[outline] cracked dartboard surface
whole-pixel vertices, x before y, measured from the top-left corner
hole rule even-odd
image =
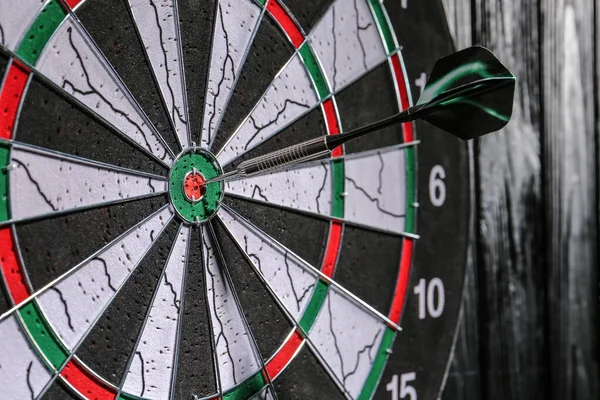
[[[373,0],[1,0],[0,5],[0,314],[0,390],[2,399],[370,399],[431,399],[439,393],[453,343],[464,276],[468,220],[468,163],[466,146],[425,124],[404,124],[347,144],[326,158],[274,173],[223,183],[202,183],[232,169],[240,161],[316,137],[347,131],[405,109],[418,96],[436,59],[453,51],[441,1]]]

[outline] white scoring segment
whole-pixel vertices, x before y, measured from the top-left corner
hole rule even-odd
[[[270,174],[230,181],[225,184],[225,193],[289,208],[322,215],[330,215],[332,198],[332,177],[329,161],[321,163],[312,163],[301,168],[278,171]]]
[[[148,120],[98,48],[93,44],[88,35],[74,18],[69,15],[54,34],[42,52],[36,66],[39,71],[68,94],[76,99],[93,112],[109,123],[123,135],[157,158],[170,165],[173,160],[166,147],[154,129],[149,124]]]
[[[172,247],[171,252],[158,286],[144,327],[125,380],[123,391],[147,399],[168,399],[171,391],[177,342],[177,333],[179,324],[183,283],[189,239],[190,228],[183,225]]]
[[[261,10],[254,0],[219,0],[214,30],[212,50],[206,96],[202,133],[202,147],[210,148],[223,113],[226,108],[240,70],[243,65],[261,19]]]
[[[255,267],[293,318],[299,321],[308,303],[318,278],[317,274],[303,265],[303,261],[272,239],[260,233],[246,221],[223,206],[218,214],[225,226],[239,246],[246,254],[248,259]]]
[[[206,230],[203,230],[203,258],[207,295],[214,338],[215,348],[215,354],[218,366],[219,380],[222,392],[225,392],[258,372],[262,366],[260,356],[240,308],[226,271],[210,236]]]
[[[138,31],[142,41],[154,75],[157,81],[170,118],[174,126],[180,144],[187,147],[189,143],[187,104],[185,97],[185,89],[183,69],[180,47],[180,37],[178,16],[174,0],[129,0],[131,11]]]
[[[68,156],[16,145],[11,152],[10,187],[10,198],[11,216],[15,220],[39,217],[44,215],[123,201],[167,191],[167,183],[164,179],[90,161],[85,161]]]
[[[405,154],[403,149],[372,151],[348,156],[344,160],[345,169],[344,220],[358,225],[399,234],[404,233],[404,215],[406,207],[405,162]],[[333,194],[332,170],[330,161],[323,161],[265,175],[260,175],[226,183],[225,188],[227,194],[280,206],[307,213],[330,217],[332,209],[331,203]]]
[[[23,36],[27,31],[34,20],[43,7],[45,0],[2,0],[0,3],[0,44],[12,51],[16,50]]]
[[[74,350],[77,344],[82,340],[115,297],[122,286],[160,235],[164,227],[171,219],[172,213],[168,207],[164,207],[125,235],[112,242],[99,252],[75,268],[74,272],[50,288],[39,297],[39,305],[69,350]]]
[[[40,360],[36,352],[31,346],[29,341],[26,337],[24,332],[19,325],[17,318],[18,313],[0,322],[0,387],[2,387],[2,397],[8,399],[32,399],[37,397],[52,377],[50,373]]]
[[[386,327],[380,320],[347,297],[333,285],[329,287],[326,300],[309,335],[312,344],[341,384],[351,398],[357,398],[361,391],[370,372]]]
[[[221,165],[226,165],[244,153],[255,147],[272,136],[307,112],[317,104],[319,100],[306,69],[303,64],[300,56],[297,52],[271,84],[264,96],[258,103],[250,114],[227,143],[217,158]]]
[[[367,0],[336,0],[310,35],[310,41],[321,62],[331,88],[336,92],[363,75],[387,59],[387,54]]]

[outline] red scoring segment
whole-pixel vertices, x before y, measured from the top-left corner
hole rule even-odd
[[[0,92],[0,138],[5,139],[11,139],[18,111],[25,89],[29,76],[29,71],[17,62],[13,60],[6,76]]]
[[[202,199],[206,191],[206,186],[204,186],[205,179],[203,175],[198,172],[192,171],[185,177],[184,182],[184,193],[187,199],[192,202],[196,202]]]
[[[114,400],[117,393],[115,389],[103,383],[96,377],[91,374],[89,370],[81,365],[76,359],[71,359],[61,372],[60,376],[71,385],[80,393],[88,399],[103,400]]]
[[[9,292],[14,304],[17,305],[21,303],[29,297],[30,293],[23,274],[15,249],[11,228],[8,227],[0,229],[0,268]]]
[[[304,37],[302,33],[286,10],[282,6],[277,0],[272,0],[267,3],[266,8],[276,21],[277,21],[288,36],[295,48],[299,48],[304,41]]]

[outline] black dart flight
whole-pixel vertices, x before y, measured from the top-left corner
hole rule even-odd
[[[509,122],[512,112],[516,79],[514,75],[486,48],[475,46],[441,58],[435,65],[429,79],[417,104],[393,116],[343,134],[327,136],[311,140],[295,145],[240,163],[235,170],[205,182],[205,184],[213,182],[264,173],[297,164],[327,155],[337,147],[349,141],[380,130],[389,126],[421,119],[463,140],[473,139],[501,129]]]

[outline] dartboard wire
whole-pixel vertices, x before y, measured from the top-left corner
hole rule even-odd
[[[173,4],[174,18],[176,22],[176,32],[178,44],[178,56],[180,60],[180,70],[182,85],[183,94],[184,114],[186,122],[188,146],[189,146],[193,143],[191,131],[191,123],[189,115],[188,93],[187,84],[185,76],[185,64],[183,54],[182,33],[181,35],[179,9],[178,0],[172,0]]]
[[[6,174],[6,178],[7,186],[10,187],[10,170],[16,166],[12,161],[12,149],[15,148],[28,152],[57,159],[62,159],[87,166],[122,172],[145,177],[156,180],[166,182],[166,178],[162,176],[125,168],[80,157],[33,145],[20,142],[14,139],[19,118],[17,117],[11,135],[11,139],[0,139],[0,144],[5,143],[11,145],[9,149],[9,157],[10,163],[5,168],[9,173]],[[37,220],[52,216],[64,215],[76,212],[97,208],[104,206],[123,203],[161,195],[167,191],[155,192],[130,198],[122,199],[79,207],[39,214],[34,216],[23,218],[0,221],[0,228],[16,223]],[[22,100],[18,105],[17,116],[20,116],[21,110],[24,102]],[[6,201],[7,208],[10,210],[11,201],[10,196]],[[31,74],[29,74],[28,80],[25,89],[25,93],[31,81]],[[12,58],[10,61],[12,66]]]
[[[205,233],[203,228],[198,229],[200,240],[200,247],[201,261],[203,276],[206,288],[203,292],[205,302],[206,312],[209,330],[209,337],[211,345],[213,365],[217,387],[217,391],[216,396],[222,396],[223,391],[217,354],[217,347],[214,336],[214,328],[208,295],[208,285],[207,281],[208,271],[208,257],[205,257],[204,253],[205,239]],[[215,395],[205,396],[212,399]]]
[[[4,139],[0,138],[0,143],[8,144],[15,148],[31,153],[33,153],[51,158],[67,161],[76,164],[80,164],[86,166],[94,167],[121,172],[128,174],[155,179],[161,181],[168,182],[168,178],[166,176],[120,166],[75,155],[70,154],[28,143],[23,142],[13,139]]]
[[[204,78],[205,91],[204,94],[204,102],[206,102],[208,92],[209,88],[210,74],[210,68],[212,61],[212,57],[214,49],[216,29],[217,26],[218,14],[220,6],[220,0],[216,0],[214,6],[213,10],[212,31],[212,35],[209,48],[209,56],[207,64],[208,65],[205,77]],[[201,121],[201,125],[200,130],[198,136],[199,146],[202,146],[203,131],[204,123],[205,112],[204,112],[206,105],[204,104],[202,108]],[[211,150],[210,146],[208,146],[208,150]]]
[[[413,240],[419,240],[421,235],[405,232],[396,232],[380,228],[349,220],[345,218],[337,217],[314,213],[304,210],[300,210],[289,206],[281,205],[273,205],[273,204],[260,199],[245,197],[241,195],[232,193],[225,193],[225,197],[229,197],[238,199],[249,202],[263,205],[272,206],[275,208],[295,213],[330,222],[340,222],[347,226],[359,228],[369,231],[383,233],[392,236],[399,236],[409,238]]]
[[[218,255],[218,259],[222,267],[222,271],[228,284],[232,288],[232,293],[236,307],[240,314],[244,326],[251,340],[253,347],[253,352],[257,360],[259,360],[260,365],[260,370],[266,378],[267,383],[267,387],[274,387],[270,376],[266,371],[266,366],[263,357],[261,353],[256,339],[251,328],[250,327],[233,282],[216,236],[212,222],[209,225],[209,230],[212,241]],[[275,399],[279,397],[274,393]]]
[[[114,79],[122,85],[123,93],[134,106],[139,115],[143,120],[151,131],[158,139],[164,147],[167,152],[173,159],[176,157],[172,150],[165,141],[149,118],[126,85],[116,71],[113,65],[109,61],[95,41],[74,12],[69,8],[68,12],[75,24],[73,25],[78,28],[83,37],[88,43],[94,49],[111,73]],[[69,18],[65,18],[65,21]]]
[[[193,233],[194,235],[194,229],[190,226],[187,241],[188,239],[188,244],[186,250],[184,267],[182,276],[180,298],[180,308],[177,327],[176,330],[176,338],[173,359],[173,365],[171,377],[171,383],[169,399],[173,400],[175,395],[177,374],[179,359],[180,345],[182,333],[182,323],[184,315],[183,315],[185,304],[185,296],[190,253],[190,249]],[[118,396],[114,398],[118,400]]]
[[[67,271],[45,285],[14,306],[10,309],[0,315],[0,322],[4,320],[13,313],[37,298],[55,285],[61,282],[80,269],[104,251],[108,249],[113,245],[124,238],[145,223],[157,216],[170,206],[170,204],[166,204],[121,234],[109,243],[98,250]],[[174,212],[170,209],[171,215],[169,221],[173,218]]]
[[[40,398],[51,384],[53,381],[52,375],[54,374],[54,369],[51,362],[46,356],[38,347],[33,340],[32,336],[20,313],[17,313],[15,317],[16,322],[21,334],[23,335],[24,339],[28,344],[32,350],[35,356],[37,356],[43,366],[48,372],[51,377],[38,394],[35,398],[36,399]],[[1,268],[0,270],[0,276],[3,281],[3,285],[7,291],[9,293],[4,274]],[[13,303],[11,297],[11,302]]]
[[[341,390],[348,399],[352,399],[350,395],[339,380],[331,368],[321,355],[316,346],[312,345],[312,340],[309,336],[309,333],[299,324],[279,298],[262,273],[256,266],[246,252],[237,241],[225,223],[218,214],[217,218],[228,234],[233,240],[237,248],[249,264],[265,288],[269,293],[296,331],[302,336],[303,340],[313,351],[319,361],[327,372],[329,376]],[[299,352],[299,349],[295,354],[296,356]]]
[[[151,158],[159,163],[162,167],[170,168],[170,164],[160,158],[124,133],[105,118],[101,116],[95,111],[73,96],[48,78],[33,65],[29,63],[10,49],[0,43],[0,52],[4,52],[6,55],[19,63],[29,72],[31,81],[34,75],[48,88],[55,92],[79,110],[88,115],[97,122],[107,129]],[[20,109],[25,102],[21,101]]]
[[[131,0],[127,0],[127,7],[126,7],[133,23],[139,43],[144,49],[144,57],[152,72],[151,74],[156,87],[158,89],[162,104],[168,116],[168,120],[180,149],[180,151],[190,146],[191,140],[189,125],[189,114],[186,101],[187,95],[183,70],[183,61],[181,49],[181,37],[179,27],[179,23],[176,0],[171,0],[172,4],[173,19],[175,22],[176,39],[178,43],[178,53],[180,78],[182,87],[183,105],[183,118],[185,121],[183,123],[187,140],[184,144],[177,132],[177,128],[174,121],[178,113],[176,109],[174,92],[170,94],[173,100],[173,109],[169,109],[166,99],[167,94],[161,85],[158,78],[149,56],[149,50],[144,41],[139,26],[139,22],[135,17],[132,8]],[[167,57],[165,53],[165,68],[167,71],[167,82],[169,79],[169,69],[166,60]],[[154,0],[148,0],[148,3],[156,7]],[[162,27],[158,27],[159,31],[162,32]]]
[[[168,221],[166,221],[161,229],[155,237],[155,239],[142,254],[139,260],[128,275],[117,289],[108,302],[104,304],[97,316],[93,320],[81,338],[76,343],[71,350],[68,350],[68,354],[66,358],[58,368],[53,372],[53,376],[44,389],[38,396],[38,399],[42,397],[56,379],[61,376],[61,374],[64,369],[71,361],[80,347],[87,338],[97,323],[101,318],[123,287],[129,280],[134,272],[148,254],[171,221],[172,221],[174,217],[172,213]],[[53,331],[58,332],[53,327],[51,321],[46,317],[46,321]],[[42,315],[44,315],[43,309],[40,308]],[[78,393],[80,392],[76,389],[73,389]],[[160,211],[165,210],[164,206]],[[36,296],[40,294],[38,290]],[[62,345],[67,348],[63,342]],[[63,341],[59,338],[61,342]]]
[[[307,262],[290,249],[280,243],[264,232],[250,221],[228,206],[224,204],[222,206],[225,211],[231,214],[237,221],[253,231],[253,233],[266,242],[285,251],[294,258],[304,267],[320,277],[325,282],[334,286],[341,292],[346,299],[351,301],[358,305],[395,331],[401,331],[402,328],[371,306],[333,279],[325,274],[320,270]]]
[[[123,387],[129,374],[131,366],[135,357],[138,346],[141,341],[144,331],[149,320],[153,305],[163,281],[168,266],[178,241],[182,239],[181,233],[185,227],[183,223],[180,223],[175,237],[172,244],[164,265],[159,276],[150,301],[142,322],[140,329],[137,335],[135,343],[130,354],[123,374],[117,387],[117,393],[114,399],[118,399],[123,391]],[[183,239],[186,240],[186,255],[189,248],[189,230],[188,233],[188,237]],[[144,365],[142,361],[141,368],[144,369]],[[182,316],[180,311],[178,319]],[[138,397],[144,398],[143,394]]]
[[[262,8],[252,32],[247,46],[241,59],[238,69],[238,73],[234,74],[234,78],[231,84],[231,88],[224,101],[222,110],[215,122],[214,128],[210,129],[210,125],[208,126],[209,132],[209,139],[206,148],[211,151],[217,133],[230,102],[240,77],[240,73],[244,66],[262,22],[262,21],[267,9],[267,3],[272,0],[265,0],[264,6],[260,4],[255,0],[249,0],[247,1],[252,2]],[[217,33],[217,12],[220,7],[221,0],[218,0],[215,15],[215,20],[213,26],[213,33],[210,52],[211,58],[209,61],[209,68],[212,61],[213,46],[215,42],[215,38]],[[206,77],[206,91],[205,98],[206,100],[209,88],[208,82],[209,72]],[[202,143],[202,138],[204,134],[203,127],[200,131],[200,143]],[[205,116],[205,112],[203,112],[203,120]],[[201,124],[204,126],[204,119]],[[212,113],[216,113],[215,109]]]
[[[387,61],[394,84],[394,88],[398,105],[400,110],[405,108],[398,75],[398,71],[396,71],[394,60],[400,65],[402,77],[404,81],[402,86],[407,86],[408,79],[406,68],[404,64],[400,46],[395,33],[385,6],[381,0],[379,4],[381,14],[384,20],[383,22],[379,19],[375,10],[375,3],[369,0],[368,5],[378,30],[382,43],[388,54]],[[372,367],[360,393],[361,398],[373,398],[376,389],[379,385],[383,376],[383,367],[378,371]],[[406,191],[407,210],[406,214],[412,213],[412,225],[408,228],[416,233],[416,214],[419,206],[418,199],[418,185],[415,184],[413,190],[413,200],[408,198],[409,190]],[[400,283],[400,276],[402,273],[405,252],[409,251],[409,258],[407,275],[410,274],[410,268],[412,257],[413,240],[406,238],[403,241],[402,259],[395,292],[396,294]],[[402,124],[402,131],[405,141],[409,136],[411,140],[416,140],[416,134],[414,131],[414,123]],[[385,349],[381,343],[378,352],[385,350],[386,356],[384,366],[391,353],[393,344],[397,335],[394,335],[389,346]],[[417,148],[415,148],[412,160],[414,170],[412,175],[418,176]],[[394,314],[394,304],[392,304],[389,316],[400,321],[402,316],[403,310],[401,309],[398,314]],[[410,88],[406,88],[406,92],[408,100],[406,107],[410,107],[413,103],[412,96]],[[369,385],[369,380],[375,373],[375,384]],[[384,26],[388,28],[389,36],[383,32]],[[408,134],[409,130],[413,130],[410,136]],[[391,37],[391,45],[387,40]],[[406,307],[405,300],[402,309]],[[411,206],[414,210],[409,210]],[[408,131],[406,126],[409,126]]]

